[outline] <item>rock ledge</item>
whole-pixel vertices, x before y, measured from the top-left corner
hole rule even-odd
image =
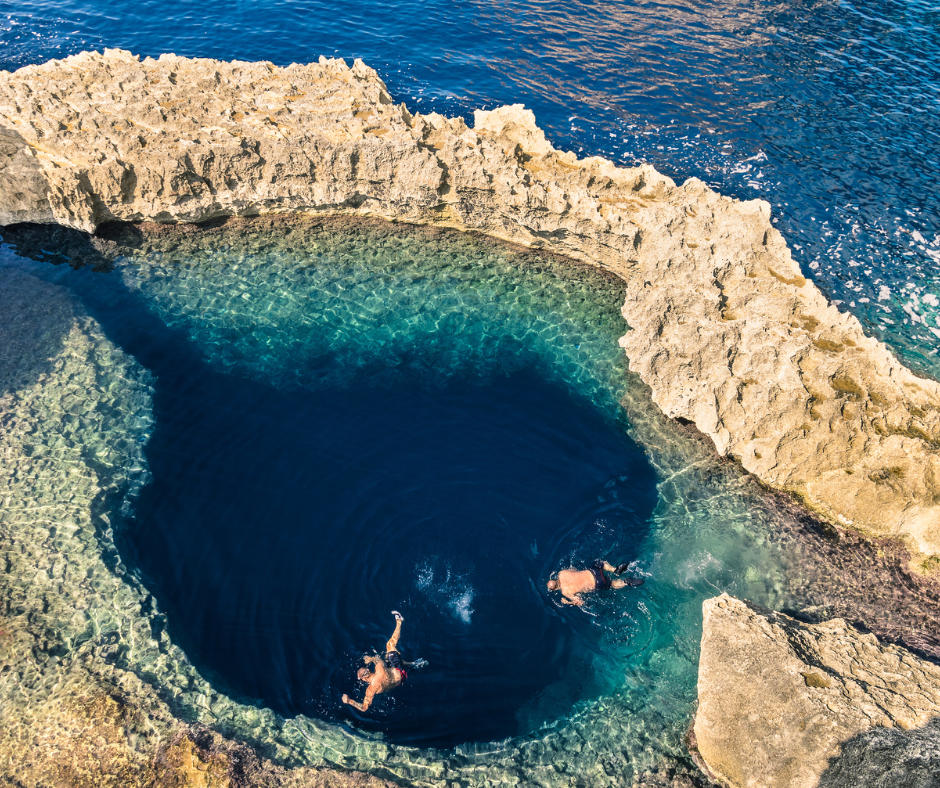
[[[903,538],[918,560],[940,553],[940,385],[910,372],[852,316],[840,313],[798,269],[763,200],[741,202],[719,195],[694,178],[679,186],[647,165],[626,170],[598,157],[584,159],[553,149],[528,110],[518,105],[476,112],[474,126],[435,114],[415,115],[393,102],[378,75],[358,59],[351,68],[337,59],[279,68],[269,63],[223,62],[166,55],[144,61],[123,50],[105,50],[0,74],[0,223],[58,223],[90,232],[107,221],[197,222],[219,216],[293,212],[365,215],[472,230],[605,267],[623,277],[626,291],[624,315],[631,329],[622,341],[632,367],[650,387],[654,401],[670,417],[692,421],[724,455],[733,456],[769,486],[794,493],[823,516],[873,535]]]
[[[817,788],[822,777],[824,785],[929,785],[913,779],[919,770],[940,768],[940,667],[897,647],[880,644],[874,635],[860,633],[839,618],[816,625],[803,624],[783,614],[760,610],[725,594],[703,603],[704,622],[698,684],[699,704],[693,727],[694,742],[703,767],[717,782],[738,788]],[[846,774],[891,770],[891,750],[902,753],[907,739],[914,740],[915,764],[898,770],[905,778],[900,781],[843,782]],[[870,764],[877,760],[886,738],[891,738],[887,766]],[[848,750],[856,762],[847,765],[836,759]],[[932,752],[932,762],[922,762]]]

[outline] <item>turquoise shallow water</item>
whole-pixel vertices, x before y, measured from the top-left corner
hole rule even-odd
[[[683,740],[694,708],[702,599],[724,592],[817,619],[839,614],[930,655],[940,653],[934,601],[876,547],[825,532],[782,498],[772,497],[688,430],[662,420],[641,384],[627,374],[617,341],[624,330],[618,282],[599,272],[450,233],[398,226],[256,220],[189,234],[107,231],[121,253],[107,273],[32,262],[5,247],[2,265],[66,287],[114,343],[155,376],[153,418],[120,442],[145,441],[151,480],[134,507],[110,513],[125,581],[156,595],[142,621],[187,648],[172,658],[131,638],[122,663],[153,678],[185,716],[209,707],[222,729],[272,752],[287,745],[301,762],[375,769],[426,782],[495,774],[543,785],[566,785],[570,774],[598,785],[628,784],[637,773],[691,769]],[[487,624],[488,648],[470,663],[485,666],[498,686],[539,656],[548,666],[503,715],[504,725],[461,728],[459,715],[447,716],[438,685],[462,669],[447,656],[445,644]],[[406,459],[380,465],[361,441],[377,430],[400,444],[402,429],[385,420],[390,414],[429,413],[430,437],[468,433],[496,447],[495,477],[475,473],[482,455],[465,455],[459,476],[398,478]],[[357,654],[383,643],[395,605],[408,614],[407,655],[428,657],[433,664],[371,717],[347,716],[334,699],[348,689]],[[628,558],[644,587],[594,600],[584,612],[556,609],[539,585],[552,570],[610,551]],[[324,544],[343,581],[382,590],[381,599],[328,601],[314,577],[301,584],[298,604],[278,603],[274,589]],[[316,483],[278,471],[320,445],[329,446],[327,486],[341,492],[318,521]],[[399,512],[416,512],[408,496],[438,482],[450,486],[428,510],[437,527],[425,534]],[[535,629],[521,633],[538,645],[535,655],[515,656],[490,610],[511,614]],[[206,649],[203,632],[247,656],[248,670]],[[238,540],[225,526],[239,507],[261,525],[260,536],[241,529]],[[208,700],[192,679],[193,664],[230,697]],[[365,491],[342,492],[346,479],[370,479],[356,461],[380,471]],[[500,560],[507,555],[518,571],[501,604]],[[383,543],[360,528],[385,524],[408,539]],[[120,393],[123,369],[97,371],[100,387]],[[363,424],[354,428],[316,410],[346,408]],[[327,675],[312,681],[306,656],[332,661]],[[255,417],[272,408],[286,411],[277,430]],[[446,730],[435,740],[425,714],[446,716]],[[206,598],[215,589],[234,615],[228,620]],[[276,546],[280,564],[252,545],[260,538]],[[431,414],[443,402],[451,423]],[[473,422],[461,430],[460,407]],[[283,509],[294,487],[298,501]],[[414,549],[433,537],[434,549]],[[532,509],[525,496],[543,496]]]
[[[133,546],[116,549],[105,525],[88,543],[105,552],[110,593],[141,614],[139,630],[105,596],[62,629],[78,644],[92,632],[130,666],[155,679],[184,715],[214,725],[279,757],[371,769],[428,783],[482,784],[485,778],[545,785],[623,785],[650,769],[666,775],[689,768],[683,739],[693,707],[701,599],[724,591],[813,618],[841,615],[929,655],[940,654],[935,600],[897,568],[893,554],[820,530],[786,502],[762,491],[683,428],[661,422],[639,383],[622,374],[616,284],[576,277],[561,286],[548,260],[538,276],[521,276],[515,256],[468,242],[334,228],[314,231],[280,226],[248,239],[240,232],[132,249],[108,277],[30,262],[5,247],[2,265],[69,288],[78,314],[90,309],[104,324],[133,298],[159,337],[166,331],[210,372],[288,396],[326,396],[374,381],[377,390],[416,380],[433,390],[450,390],[470,380],[505,382],[536,374],[555,395],[581,404],[619,436],[625,429],[655,469],[656,501],[635,560],[648,582],[626,607],[599,612],[632,616],[628,638],[607,630],[593,617],[562,619],[577,643],[604,645],[590,665],[591,686],[572,694],[570,682],[544,684],[537,701],[520,711],[518,738],[436,751],[388,746],[367,731],[321,726],[315,713],[288,721],[255,707],[229,676],[206,673],[246,705],[212,694],[195,676],[187,656],[166,645],[172,621],[161,596],[141,605],[148,589],[121,568]],[[646,160],[676,179],[698,176],[728,195],[766,198],[805,273],[916,369],[940,375],[940,207],[935,184],[940,172],[940,29],[935,2],[678,3],[496,2],[339,4],[265,0],[235,3],[33,1],[0,4],[0,67],[9,69],[90,48],[118,45],[139,53],[309,62],[321,54],[364,58],[410,108],[468,115],[476,108],[523,101],[559,147],[628,164]],[[25,386],[44,373],[74,376],[60,391],[56,376],[21,406],[42,424],[47,408],[86,427],[48,436],[37,426],[23,427],[24,452],[55,454],[53,478],[68,479],[83,454],[93,458],[114,490],[134,487],[106,517],[132,530],[137,489],[150,471],[138,453],[156,431],[146,398],[128,382],[135,376],[109,344],[122,344],[112,322],[86,359],[67,331],[68,315],[49,329],[31,326],[39,356],[2,357],[8,379]],[[436,604],[455,623],[474,606],[457,580]],[[17,278],[1,295],[23,297],[39,316],[50,302],[48,291]],[[447,566],[433,556],[410,577],[423,604],[416,578],[430,575],[446,586]],[[571,558],[559,536],[532,574]],[[383,606],[361,634],[369,646],[386,631]],[[94,409],[80,397],[97,380]]]

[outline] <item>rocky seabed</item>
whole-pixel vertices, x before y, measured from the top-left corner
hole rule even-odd
[[[740,202],[717,194],[694,178],[679,186],[647,166],[630,169],[552,149],[529,112],[518,106],[476,112],[472,129],[460,118],[414,114],[394,103],[373,69],[332,60],[290,67],[162,56],[157,61],[110,49],[0,74],[0,225],[53,224],[89,233],[109,222],[193,223],[226,216],[274,214],[367,217],[478,232],[503,241],[602,267],[624,281],[625,355],[661,415],[636,416],[647,446],[679,443],[716,468],[726,456],[770,488],[792,496],[825,521],[904,547],[915,572],[936,572],[940,550],[940,385],[913,373],[800,274],[763,201]],[[0,540],[6,569],[0,587],[0,775],[21,785],[379,785],[390,781],[430,785],[615,785],[643,748],[643,726],[598,702],[581,710],[569,726],[497,749],[439,754],[401,749],[312,720],[287,720],[219,692],[167,637],[151,597],[122,567],[113,536],[148,476],[142,448],[153,425],[147,372],[114,346],[61,288],[0,267],[5,316],[0,347]],[[726,599],[707,602],[694,741],[705,771],[731,785],[847,785],[852,775],[882,780],[896,751],[912,781],[921,763],[936,764],[937,667],[837,623],[806,625]],[[631,772],[636,785],[691,784],[701,778],[683,768],[683,731]],[[780,749],[754,752],[726,731],[754,731],[757,723]],[[712,445],[703,448],[682,424],[692,424]],[[107,244],[87,240],[106,257]],[[632,740],[625,751],[609,744]]]

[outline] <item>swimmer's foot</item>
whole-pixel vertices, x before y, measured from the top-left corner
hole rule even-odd
[[[643,585],[644,580],[640,578],[629,578],[624,581],[627,586],[631,586],[635,587]]]
[[[413,669],[420,669],[425,667],[429,664],[428,661],[423,658],[417,658],[412,664]]]
[[[623,563],[614,570],[614,574],[618,576],[620,575],[629,568],[629,563]]]
[[[391,611],[391,612],[396,621],[403,621],[404,619],[400,612],[396,610]]]

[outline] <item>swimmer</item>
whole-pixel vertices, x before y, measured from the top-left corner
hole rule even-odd
[[[565,569],[558,572],[557,579],[552,578],[547,583],[548,591],[561,590],[561,603],[570,605],[583,606],[583,600],[581,594],[610,589],[619,589],[629,586],[638,586],[644,584],[642,579],[632,578],[627,580],[607,578],[606,571],[619,575],[628,568],[628,564],[623,564],[616,568],[606,561],[596,560],[590,568],[585,570]]]
[[[363,657],[364,664],[373,666],[373,671],[366,667],[360,668],[357,673],[359,680],[368,684],[362,704],[350,699],[345,693],[342,697],[342,701],[363,712],[369,708],[375,695],[391,691],[401,685],[408,676],[405,668],[420,667],[427,663],[423,660],[418,660],[412,663],[404,661],[397,649],[403,618],[399,611],[391,611],[397,622],[393,633],[387,644],[384,656],[377,654],[373,656],[367,655]]]

